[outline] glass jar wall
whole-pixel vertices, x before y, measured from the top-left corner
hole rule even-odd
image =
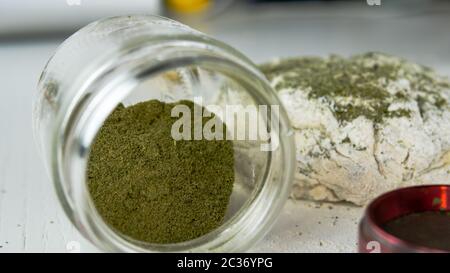
[[[188,27],[165,18],[149,16],[127,16],[107,19],[92,23],[74,34],[60,46],[45,68],[39,81],[33,116],[35,136],[43,158],[54,184],[60,201],[70,219],[79,230],[98,247],[106,251],[143,252],[182,251],[241,251],[247,249],[266,232],[280,211],[289,192],[294,166],[294,145],[288,119],[282,106],[263,76],[247,58],[232,48]],[[264,131],[270,132],[270,137],[264,140],[246,139],[233,140],[235,155],[235,182],[224,222],[220,227],[194,240],[172,244],[153,244],[134,240],[116,231],[103,221],[95,207],[86,184],[86,171],[91,146],[104,121],[120,102],[128,106],[140,102],[155,99],[165,102],[175,102],[181,100],[195,100],[200,98],[204,105],[239,106],[243,109],[256,109],[256,118]],[[237,123],[226,125],[233,130],[252,125]]]

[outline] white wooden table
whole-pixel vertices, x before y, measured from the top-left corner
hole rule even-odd
[[[254,10],[244,9],[234,13],[219,16],[206,25],[197,25],[200,29],[238,48],[256,62],[266,61],[278,56],[308,55],[349,54],[374,50],[396,54],[433,67],[450,75],[450,5],[443,2],[439,5],[431,7],[411,6],[407,11],[388,7],[370,8],[363,4],[352,7],[340,4],[334,7],[309,4],[278,9],[271,7]],[[35,148],[31,127],[31,104],[40,71],[60,41],[60,39],[31,42],[0,42],[0,252],[66,252],[76,241],[82,252],[93,252],[98,251],[78,233],[65,216],[56,198],[53,188]],[[315,204],[310,202],[290,200],[270,233],[250,251],[291,252],[350,252],[356,249],[357,225],[363,209],[344,205]]]

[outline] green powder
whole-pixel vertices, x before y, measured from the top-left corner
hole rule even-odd
[[[447,107],[447,102],[441,91],[450,88],[450,81],[440,76],[430,68],[412,63],[400,58],[380,53],[370,52],[346,58],[334,55],[327,58],[311,57],[291,58],[282,60],[278,62],[261,65],[261,69],[269,80],[277,79],[276,90],[300,88],[308,93],[308,98],[312,100],[321,99],[329,104],[338,120],[342,122],[354,120],[360,116],[364,116],[377,124],[383,122],[384,118],[397,117],[409,117],[411,113],[408,109],[389,110],[391,105],[409,100],[417,100],[420,111],[429,104],[439,108]],[[406,90],[395,90],[395,92],[388,92],[391,84],[396,82],[400,79],[406,79],[410,84],[410,88],[413,92]]]
[[[123,234],[137,240],[153,243],[175,243],[193,239],[203,235],[218,227],[224,219],[234,182],[234,158],[233,143],[228,140],[189,140],[174,141],[171,135],[172,124],[179,118],[171,117],[171,109],[178,104],[187,105],[193,114],[194,103],[190,101],[181,101],[172,105],[153,100],[126,107],[119,105],[102,126],[92,146],[88,167],[88,187],[95,205],[99,213],[109,225]],[[214,117],[202,118],[204,123]]]

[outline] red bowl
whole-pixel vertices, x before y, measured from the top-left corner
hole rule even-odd
[[[382,227],[389,221],[408,214],[429,211],[439,211],[443,210],[450,211],[450,185],[425,185],[398,189],[387,193],[380,196],[370,203],[366,210],[365,214],[359,225],[359,240],[358,249],[360,253],[388,253],[411,252],[446,252],[442,250],[425,247],[407,242],[386,232]],[[440,203],[435,201],[440,199]]]

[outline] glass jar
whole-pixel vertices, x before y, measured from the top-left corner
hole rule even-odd
[[[287,116],[277,97],[263,76],[252,62],[232,48],[184,25],[165,18],[153,16],[125,16],[101,20],[84,27],[65,41],[49,61],[40,77],[33,115],[35,137],[47,168],[53,181],[60,201],[67,215],[80,232],[102,250],[120,252],[244,251],[264,235],[281,210],[289,192],[294,169],[294,143]],[[194,99],[199,97],[207,104],[254,106],[278,106],[277,111],[269,111],[271,115],[263,115],[263,111],[258,110],[258,118],[270,134],[270,138],[266,141],[271,149],[260,149],[261,140],[233,140],[235,152],[235,182],[226,218],[220,227],[205,235],[190,241],[173,244],[153,244],[136,241],[121,234],[106,224],[96,210],[87,188],[86,173],[90,147],[104,121],[119,103],[130,104],[151,99],[171,102],[183,99]]]

